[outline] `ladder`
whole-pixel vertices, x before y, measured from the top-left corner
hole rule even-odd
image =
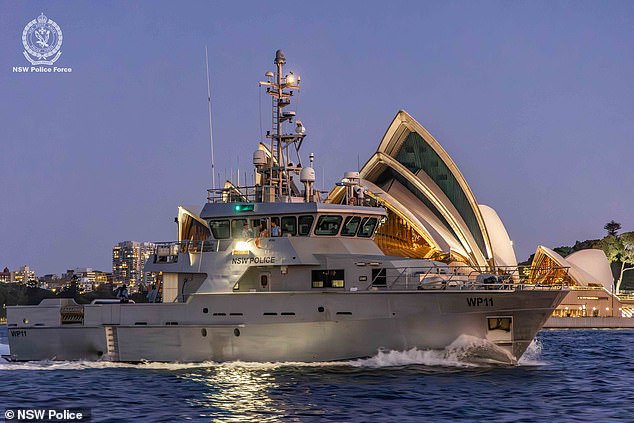
[[[115,327],[111,326],[104,326],[107,348],[107,356],[110,361],[119,361],[119,353],[117,332]]]

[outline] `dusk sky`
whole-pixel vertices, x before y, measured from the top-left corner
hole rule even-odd
[[[318,186],[324,177],[327,187],[370,157],[398,109],[405,109],[437,138],[464,174],[479,202],[496,208],[514,242],[519,261],[527,258],[539,244],[554,247],[604,235],[603,225],[612,219],[622,223],[624,230],[634,230],[634,1],[518,2],[366,2],[118,1],[110,2],[0,0],[0,268],[27,264],[40,275],[83,266],[110,272],[112,246],[122,240],[163,241],[175,239],[177,205],[203,205],[211,180],[204,49],[209,48],[212,88],[216,166],[222,180],[237,168],[250,174],[251,155],[261,137],[258,82],[273,65],[275,50],[285,50],[289,69],[302,76],[302,90],[297,111],[308,132],[303,154],[315,151]],[[70,74],[13,73],[13,66],[31,66],[23,55],[22,32],[26,24],[43,12],[63,30],[62,54],[55,66],[73,68]],[[262,94],[262,130],[268,130],[270,100]]]

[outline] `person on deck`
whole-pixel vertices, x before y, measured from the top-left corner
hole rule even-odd
[[[246,239],[253,238],[253,232],[249,226],[249,224],[245,222],[241,233],[241,237]]]
[[[282,231],[280,227],[277,224],[275,220],[272,220],[271,223],[271,236],[274,237],[278,237],[282,236]]]
[[[117,298],[119,298],[121,303],[127,303],[129,300],[129,293],[126,284],[123,284],[122,286],[118,288],[115,292]]]

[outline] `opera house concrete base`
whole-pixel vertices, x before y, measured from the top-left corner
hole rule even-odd
[[[567,317],[550,317],[542,328],[547,329],[625,329],[630,328],[634,329],[634,318],[620,317],[581,317],[577,318]]]

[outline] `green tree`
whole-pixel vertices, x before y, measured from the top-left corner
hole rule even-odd
[[[610,262],[621,262],[621,268],[619,278],[616,285],[616,292],[619,293],[623,277],[624,272],[634,269],[634,266],[626,267],[627,264],[634,265],[634,232],[629,232],[619,235],[609,235],[599,241],[598,245],[605,253]]]
[[[619,229],[620,231],[621,227],[621,224],[613,220],[609,221],[604,227],[604,229],[608,232],[608,236],[613,235],[611,236],[616,236]]]

